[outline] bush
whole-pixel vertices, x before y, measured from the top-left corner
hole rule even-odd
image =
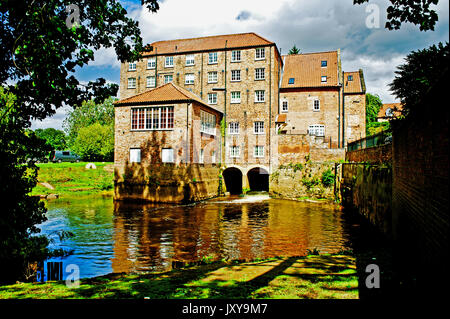
[[[114,152],[114,127],[103,125],[96,123],[80,129],[72,147],[73,151],[85,160],[90,161],[112,161]]]
[[[334,180],[335,176],[330,168],[322,173],[322,178],[321,176],[322,183],[325,187],[329,187],[334,184]]]

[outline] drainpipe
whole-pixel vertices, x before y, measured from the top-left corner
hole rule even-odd
[[[227,116],[226,118],[227,110],[227,44],[228,40],[226,40],[225,43],[224,56],[225,54],[225,64],[224,68],[225,76],[224,82],[225,80],[224,89],[224,114],[223,116],[225,128],[224,127],[223,145],[223,149],[222,153],[223,163],[225,163],[226,155],[226,138]]]
[[[191,145],[189,138],[189,107],[190,103],[185,104],[187,105],[186,110],[187,110],[186,115],[186,163],[187,165],[190,161],[190,157],[191,149],[190,151]]]
[[[340,146],[341,141],[340,143],[341,124],[341,116],[340,118],[341,108],[340,104],[341,100],[341,91],[343,91],[343,86],[339,89],[338,94],[338,114],[337,119],[338,117],[338,148],[340,148],[341,144]]]
[[[158,87],[158,63],[157,48],[155,48],[155,87]]]
[[[344,72],[342,72],[343,78],[343,84],[342,97],[343,95],[342,104],[342,125],[343,129],[342,134],[342,145],[344,149],[346,145],[345,140],[345,97],[344,90],[345,84],[344,86],[345,81]]]
[[[204,54],[202,51],[201,56],[201,80],[200,85],[201,83],[201,87],[200,96],[202,100],[203,98],[203,68],[204,58]]]
[[[269,147],[269,170],[270,172],[271,162],[271,123],[272,119],[271,108],[271,103],[272,91],[271,93],[272,81],[271,83],[272,77],[271,78],[272,72],[272,62],[272,58],[271,51],[272,53],[272,48],[273,47],[269,46],[269,93],[269,123],[268,127]]]

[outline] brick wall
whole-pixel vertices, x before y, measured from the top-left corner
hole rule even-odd
[[[346,151],[345,156],[346,161],[353,162],[367,162],[375,164],[388,163],[392,163],[392,144],[388,144],[379,146],[351,151]]]
[[[422,271],[432,271],[437,274],[441,271],[448,271],[449,243],[449,161],[449,137],[448,133],[449,121],[449,108],[444,104],[448,80],[448,72],[446,78],[425,97],[417,112],[408,119],[401,122],[392,124],[393,132],[393,180],[394,234],[404,245],[408,252],[420,253],[417,263]]]

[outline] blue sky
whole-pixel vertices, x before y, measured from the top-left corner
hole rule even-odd
[[[396,102],[396,98],[389,93],[388,84],[393,80],[396,67],[402,63],[407,54],[411,51],[425,48],[433,44],[449,41],[449,1],[443,0],[435,7],[439,16],[435,31],[421,32],[418,27],[410,24],[403,24],[400,30],[390,31],[384,28],[386,17],[386,9],[390,2],[386,0],[371,0],[370,5],[377,5],[368,8],[369,4],[353,5],[353,0],[226,0],[160,0],[160,10],[156,13],[149,13],[145,7],[141,7],[140,1],[122,1],[122,5],[127,9],[129,16],[139,21],[143,39],[145,43],[161,40],[247,32],[254,32],[276,43],[282,54],[286,54],[289,49],[295,44],[303,53],[341,49],[343,67],[344,71],[364,70],[367,92],[379,95],[385,103]],[[77,71],[77,75],[80,80],[86,82],[102,76],[110,82],[119,83],[120,66],[113,49],[102,49],[95,53],[95,60],[85,67]],[[58,109],[56,115],[41,122],[34,122],[32,128],[41,128],[52,127],[60,129],[69,106]],[[376,22],[379,18],[379,27],[368,28],[366,21]],[[376,15],[377,8],[381,14]]]

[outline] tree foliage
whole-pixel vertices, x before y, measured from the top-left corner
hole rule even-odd
[[[424,31],[433,30],[438,18],[436,11],[431,9],[430,6],[438,4],[439,0],[388,0],[392,3],[387,9],[387,21],[384,27],[390,30],[399,30],[402,23],[409,22],[419,26],[420,31]],[[370,0],[354,0],[354,4],[362,4],[368,2]]]
[[[393,82],[389,85],[390,89],[403,105],[402,115],[407,115],[414,110],[416,106],[423,98],[430,88],[440,81],[445,72],[448,72],[448,68],[450,60],[449,51],[449,43],[444,44],[440,43],[437,46],[433,45],[426,49],[411,52],[406,58],[406,63],[399,66]]]
[[[40,129],[40,128],[35,130],[35,132],[36,136],[44,140],[48,146],[50,146],[52,150],[62,150],[66,149],[67,146],[66,141],[66,136],[64,132],[63,131],[52,128]]]
[[[27,130],[31,125],[31,119],[41,120],[55,113],[55,110],[63,105],[80,106],[83,101],[93,99],[98,103],[117,92],[118,85],[107,85],[105,79],[98,79],[83,86],[75,75],[76,69],[83,67],[93,60],[95,50],[113,47],[120,61],[136,61],[140,56],[143,46],[138,23],[127,16],[127,12],[117,0],[1,0],[0,6],[0,85],[2,89],[0,101],[0,199],[4,205],[0,214],[0,282],[23,279],[22,275],[27,263],[44,260],[49,254],[47,247],[48,240],[44,237],[32,236],[39,231],[35,225],[44,221],[45,208],[37,199],[29,196],[30,191],[36,183],[37,168],[32,162],[26,163],[26,159],[31,153],[33,157],[42,157],[43,141]],[[159,8],[157,0],[142,0],[141,3],[154,12]],[[76,18],[75,10],[79,13],[79,22]],[[76,9],[67,11],[68,5]]]
[[[80,129],[74,142],[72,148],[76,153],[84,159],[90,161],[110,161],[113,159],[114,149],[114,126],[101,125],[100,123],[95,123]]]
[[[302,53],[299,51],[301,50],[297,48],[295,44],[294,45],[289,51],[288,54],[290,55],[294,54],[298,54]]]
[[[374,122],[378,121],[377,120],[378,114],[383,104],[380,97],[379,96],[375,94],[375,95],[368,93],[366,93],[366,124]]]
[[[101,103],[97,103],[93,100],[83,102],[81,106],[70,111],[63,123],[63,127],[68,136],[67,140],[70,147],[74,144],[79,132],[81,128],[87,127],[95,123],[99,123],[100,125],[114,127],[114,107],[113,103],[116,99],[110,97]]]

